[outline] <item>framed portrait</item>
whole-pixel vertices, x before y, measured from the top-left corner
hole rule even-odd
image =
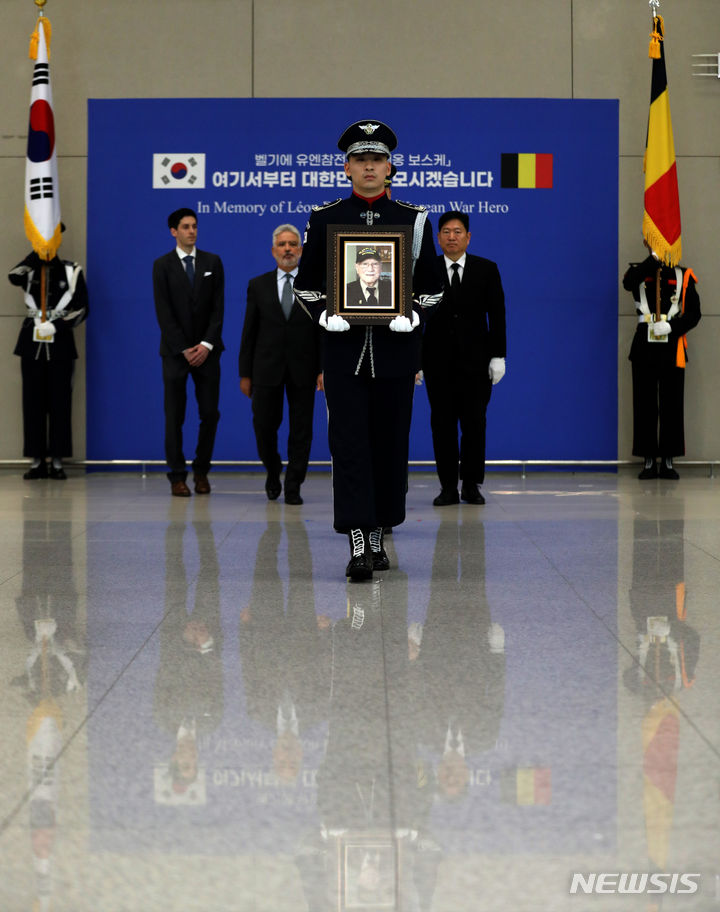
[[[337,908],[339,912],[399,912],[399,897],[401,853],[399,843],[388,833],[363,831],[353,834],[349,831],[337,840]]]
[[[382,229],[335,225],[328,227],[327,316],[339,315],[352,324],[364,324],[389,323],[396,316],[402,315],[412,318],[412,226],[386,226]]]

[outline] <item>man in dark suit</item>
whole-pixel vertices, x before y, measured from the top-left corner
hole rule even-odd
[[[153,284],[156,313],[161,332],[160,352],[163,368],[165,424],[165,449],[172,495],[186,497],[191,493],[185,481],[187,474],[182,432],[187,402],[187,376],[193,376],[200,422],[195,459],[192,464],[196,494],[210,494],[208,478],[219,414],[220,355],[224,348],[221,336],[224,311],[224,274],[222,262],[217,255],[196,249],[197,217],[193,210],[182,207],[169,215],[168,226],[177,243],[176,249],[157,259],[153,266]]]
[[[392,305],[392,290],[391,283],[381,278],[382,263],[378,249],[373,246],[360,246],[357,253],[355,267],[357,279],[347,284],[346,291],[345,305],[350,310],[355,307],[364,309],[375,307],[389,310]]]
[[[422,365],[431,411],[431,425],[435,460],[442,491],[432,503],[441,506],[459,503],[458,476],[462,481],[460,497],[470,504],[483,504],[485,500],[480,490],[485,470],[486,410],[493,387],[505,374],[506,335],[504,293],[497,265],[490,260],[466,253],[470,238],[468,215],[458,211],[447,211],[439,219],[438,241],[444,255],[439,258],[445,289],[442,303],[426,324],[423,340]],[[458,445],[458,423],[460,427],[460,441]]]
[[[294,299],[293,286],[302,250],[299,230],[285,223],[274,230],[271,252],[277,264],[276,269],[250,280],[247,293],[247,304],[239,354],[240,389],[252,401],[253,423],[259,456],[267,472],[265,488],[268,499],[276,500],[281,491],[280,477],[282,465],[278,447],[277,433],[283,417],[283,396],[287,395],[289,416],[288,461],[285,478],[285,504],[303,504],[300,488],[306,474],[312,439],[315,391],[323,389],[320,359],[319,329]]]

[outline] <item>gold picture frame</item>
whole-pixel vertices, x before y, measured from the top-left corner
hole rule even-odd
[[[344,225],[328,226],[327,303],[327,316],[339,315],[352,324],[387,324],[395,317],[402,315],[412,319],[412,226],[386,226],[381,229]]]
[[[387,832],[360,831],[356,832],[349,831],[337,840],[337,912],[399,912],[402,847],[399,841]]]

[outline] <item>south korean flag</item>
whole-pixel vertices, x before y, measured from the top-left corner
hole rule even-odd
[[[153,189],[201,189],[205,187],[205,153],[159,153],[153,155]]]

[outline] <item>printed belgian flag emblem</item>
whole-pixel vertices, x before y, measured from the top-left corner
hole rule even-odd
[[[551,805],[552,783],[551,769],[542,767],[518,767],[502,770],[500,774],[500,797],[502,803],[518,805]]]
[[[501,188],[530,189],[551,189],[553,185],[553,153],[501,153]]]

